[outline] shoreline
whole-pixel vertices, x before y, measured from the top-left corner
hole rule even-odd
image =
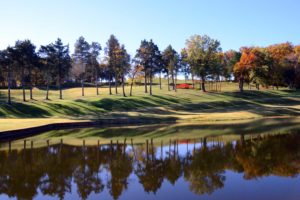
[[[152,120],[148,119],[142,119],[122,118],[114,118],[110,119],[103,119],[84,121],[63,122],[53,123],[37,126],[26,128],[3,131],[0,131],[0,141],[7,141],[17,139],[23,139],[21,138],[37,135],[48,131],[55,130],[60,130],[76,128],[100,127],[103,126],[126,125],[149,125],[166,123],[167,124],[176,123],[176,122],[169,120],[163,120],[159,121],[156,119]]]
[[[246,119],[222,120],[201,120],[191,121],[179,120],[179,121],[167,119],[160,119],[156,118],[152,119],[146,118],[136,119],[138,118],[112,118],[92,120],[82,120],[66,122],[58,122],[52,123],[36,126],[26,128],[16,129],[10,130],[0,131],[0,141],[8,141],[13,140],[20,139],[41,134],[48,131],[57,130],[63,130],[80,128],[105,127],[109,126],[110,127],[132,125],[145,125],[166,124],[170,125],[179,124],[186,124],[209,125],[214,125],[221,124],[226,125],[243,123],[248,122],[252,122],[256,120],[263,119],[294,119],[299,117],[297,116],[265,116],[267,117],[250,118]]]

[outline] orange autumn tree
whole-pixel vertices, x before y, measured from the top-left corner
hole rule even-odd
[[[300,45],[298,45],[294,47],[294,51],[295,53],[298,57],[300,60]]]
[[[242,53],[240,60],[240,61],[235,64],[233,70],[234,74],[236,78],[239,82],[239,88],[242,93],[243,91],[244,81],[249,82],[250,74],[251,69],[255,60],[255,55],[252,53],[251,52],[252,48],[246,47],[242,47],[240,50]]]
[[[251,83],[255,84],[257,90],[258,89],[259,91],[261,85],[268,87],[270,84],[270,77],[269,75],[270,67],[272,64],[272,60],[268,54],[267,53],[265,48],[257,47],[245,47],[241,48],[242,55],[240,59],[236,64],[234,67],[234,71],[235,77],[239,82],[239,86],[241,93],[243,90],[243,86],[245,81],[249,83]]]

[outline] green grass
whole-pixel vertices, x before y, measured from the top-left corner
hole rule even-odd
[[[153,87],[153,96],[144,93],[144,86],[133,86],[133,97],[123,97],[119,87],[119,94],[115,95],[108,95],[108,88],[101,88],[99,97],[96,94],[95,88],[85,88],[85,97],[81,97],[81,88],[77,88],[67,89],[63,91],[63,100],[58,100],[58,91],[54,90],[50,91],[50,101],[44,100],[45,96],[45,90],[34,89],[34,100],[29,100],[26,102],[22,102],[22,90],[12,90],[13,104],[9,106],[6,102],[6,90],[0,90],[0,131],[9,130],[58,122],[61,120],[67,121],[72,120],[95,120],[105,118],[115,118],[119,117],[138,118],[156,118],[162,121],[172,119],[177,122],[193,122],[198,123],[202,122],[223,121],[254,119],[265,117],[282,117],[299,116],[300,112],[300,92],[283,89],[277,90],[263,90],[259,91],[253,90],[242,93],[238,92],[236,83],[222,83],[222,92],[210,92],[204,93],[198,90],[179,90],[176,92],[167,90],[166,85],[163,85],[163,90],[160,90],[158,84]],[[129,94],[129,87],[126,87],[127,94]]]

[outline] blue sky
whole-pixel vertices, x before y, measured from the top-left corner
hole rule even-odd
[[[251,45],[260,46],[289,41],[300,45],[300,0],[294,0],[179,0],[0,0],[0,49],[5,48],[9,45],[13,45],[17,39],[30,39],[37,45],[52,43],[59,36],[65,43],[69,43],[72,51],[74,43],[79,36],[84,36],[88,42],[97,41],[104,47],[110,34],[115,34],[120,42],[124,44],[130,53],[134,54],[142,39],[153,39],[162,51],[169,43],[178,51],[184,47],[186,39],[194,34],[206,34],[213,38],[220,40],[223,50],[237,49],[242,46],[247,46]]]

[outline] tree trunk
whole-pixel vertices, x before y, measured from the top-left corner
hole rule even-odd
[[[135,76],[135,73],[134,73],[131,80],[130,91],[130,96],[132,96],[132,90]]]
[[[260,90],[260,85],[258,84],[256,84],[256,89],[259,90]]]
[[[203,92],[206,92],[205,85],[205,78],[204,77],[200,78],[202,79],[201,87]]]
[[[132,80],[130,87],[130,96],[132,96],[132,90],[133,86],[133,82]]]
[[[191,75],[192,81],[192,88],[195,89],[194,76],[193,72]]]
[[[243,92],[243,89],[244,81],[242,77],[239,81],[239,86],[240,92]]]
[[[95,80],[96,90],[96,95],[99,95],[99,91],[98,82],[98,77],[97,74],[95,79],[97,80]]]
[[[23,100],[25,103],[26,99],[25,88],[24,77],[22,79],[22,84],[23,96]]]
[[[33,98],[32,85],[30,85],[30,98],[32,101]]]
[[[11,104],[11,75],[10,66],[8,69],[8,104]]]
[[[144,83],[145,89],[145,93],[148,93],[147,86],[147,81],[146,70],[145,72]]]
[[[81,83],[82,91],[82,96],[85,96],[84,91],[84,84],[83,79],[81,79]]]
[[[49,81],[47,80],[46,93],[46,100],[49,100]]]
[[[113,78],[111,77],[111,73],[109,76],[109,95],[112,95],[111,80]]]
[[[117,87],[119,86],[117,85],[118,83],[117,75],[115,75],[115,93],[118,94],[118,88]]]
[[[159,80],[160,90],[162,90],[161,75],[161,71],[159,75]]]
[[[201,84],[202,84],[201,80],[199,80],[199,90],[203,89],[202,88]]]
[[[177,73],[175,73],[175,86],[174,89],[176,93],[177,91]]]
[[[170,91],[170,85],[169,76],[169,72],[167,72],[167,81],[168,87],[168,91]]]
[[[125,90],[124,76],[122,76],[122,85],[123,97],[126,97]]]
[[[63,67],[59,66],[58,80],[59,88],[59,99],[63,99],[62,90],[62,84],[63,80],[62,82],[63,79],[62,68]]]
[[[30,92],[30,97],[31,101],[33,98],[33,94],[32,90],[33,90],[32,86],[31,73],[31,67],[29,70],[29,78]]]
[[[174,91],[175,89],[175,84],[174,77],[174,73],[173,70],[171,74],[172,80],[172,87]]]
[[[47,83],[46,96],[46,100],[49,100],[49,85]]]
[[[33,98],[33,94],[32,90],[33,90],[32,86],[31,75],[31,70],[30,68],[29,77],[30,91],[30,97],[31,101]]]
[[[152,72],[150,72],[150,95],[152,95]]]
[[[61,81],[59,84],[59,89],[60,93],[59,98],[60,99],[64,98],[62,96],[62,90]]]
[[[99,88],[97,80],[96,83],[96,95],[99,95]]]

